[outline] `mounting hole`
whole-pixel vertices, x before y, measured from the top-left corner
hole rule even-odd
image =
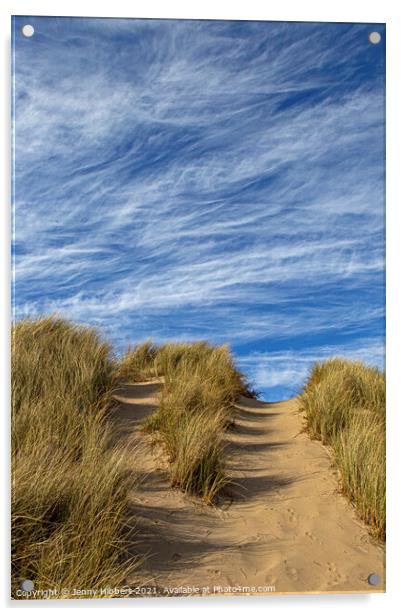
[[[369,39],[370,43],[375,44],[376,44],[380,43],[381,39],[381,35],[379,32],[375,31],[369,33]]]
[[[31,592],[34,588],[34,584],[32,580],[27,579],[23,581],[22,580],[21,587],[24,591]]]
[[[376,573],[371,573],[368,577],[368,581],[369,585],[374,586],[378,585],[380,582],[380,576]]]
[[[33,36],[35,31],[33,26],[31,24],[27,24],[22,27],[22,33],[25,37],[29,38]]]

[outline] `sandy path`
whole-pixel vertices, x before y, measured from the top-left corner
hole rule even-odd
[[[371,540],[365,527],[356,517],[352,507],[339,492],[337,478],[327,451],[319,442],[312,441],[301,432],[302,422],[295,400],[276,403],[268,403],[242,398],[237,407],[236,427],[227,434],[230,473],[239,485],[232,499],[219,508],[208,507],[169,487],[163,462],[151,448],[149,438],[140,433],[140,422],[157,407],[159,385],[154,382],[123,386],[116,397],[120,402],[114,418],[119,439],[141,443],[141,452],[133,453],[133,463],[147,474],[142,486],[132,494],[132,508],[138,519],[138,545],[133,549],[149,553],[145,568],[151,584],[171,591],[188,586],[218,593],[227,592],[228,586],[261,587],[274,586],[276,592],[363,591],[384,590],[384,549]],[[366,580],[370,573],[379,573],[382,582],[373,588]]]

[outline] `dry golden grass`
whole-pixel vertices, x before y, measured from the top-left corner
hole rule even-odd
[[[332,446],[341,475],[343,489],[352,501],[363,520],[371,525],[374,534],[380,538],[385,540],[385,375],[376,368],[368,367],[361,363],[335,358],[314,366],[301,396],[301,408],[306,418],[306,427],[310,435]]]
[[[119,380],[123,381],[128,380],[132,382],[138,382],[153,377],[157,376],[155,361],[158,348],[149,340],[133,347],[129,346],[126,352],[119,362],[117,362],[115,372],[115,377]]]
[[[186,492],[199,495],[207,502],[212,502],[217,494],[229,481],[224,466],[223,432],[231,417],[231,407],[240,393],[247,394],[248,389],[243,377],[237,370],[227,347],[214,347],[202,342],[191,344],[167,344],[157,347],[149,341],[130,349],[120,361],[114,360],[110,345],[104,342],[94,329],[75,325],[56,317],[19,321],[12,329],[12,585],[13,597],[24,579],[33,579],[36,589],[57,589],[59,597],[71,595],[74,588],[98,589],[123,586],[128,574],[136,570],[141,558],[127,560],[127,494],[136,482],[135,469],[127,473],[124,451],[112,446],[111,428],[106,416],[113,406],[113,391],[121,380],[137,381],[163,375],[164,385],[160,407],[148,420],[146,428],[156,432],[165,445],[170,461],[171,483]]]
[[[112,587],[122,585],[129,570],[133,570],[134,564],[125,558],[125,534],[127,495],[132,483],[123,466],[123,452],[111,447],[109,429],[105,416],[111,404],[114,384],[113,365],[110,346],[102,341],[93,329],[75,326],[58,317],[22,321],[13,326],[12,337],[12,584],[13,595],[23,579],[33,579],[36,589],[57,589],[60,597],[63,589]]]
[[[252,395],[243,376],[236,368],[228,347],[215,347],[204,342],[193,343],[165,344],[157,348],[149,342],[149,354],[144,353],[145,345],[140,345],[123,357],[124,373],[127,378],[135,379],[154,376],[165,377],[159,408],[145,423],[145,429],[157,433],[164,445],[170,462],[171,483],[185,492],[201,496],[208,503],[212,503],[217,495],[230,481],[225,468],[225,454],[223,444],[223,432],[230,422],[233,410],[233,405],[240,394]],[[127,365],[134,370],[131,376],[126,369]]]

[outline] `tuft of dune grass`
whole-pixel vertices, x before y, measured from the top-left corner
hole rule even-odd
[[[121,381],[129,380],[133,382],[137,382],[157,376],[155,361],[158,350],[150,339],[134,346],[129,346],[126,352],[116,366],[115,377]]]
[[[198,495],[211,504],[216,497],[230,482],[225,466],[225,453],[223,443],[223,434],[233,417],[233,406],[240,395],[255,395],[250,390],[243,376],[237,369],[228,346],[217,347],[202,341],[193,343],[169,343],[157,347],[148,342],[148,357],[143,356],[144,345],[137,346],[123,358],[123,364],[132,368],[133,372],[125,375],[134,381],[145,376],[163,377],[164,382],[159,407],[146,421],[144,426],[147,431],[156,433],[164,446],[169,460],[171,484],[186,493]]]
[[[321,440],[333,448],[337,465],[340,470],[343,489],[354,504],[361,518],[371,526],[374,535],[385,540],[385,398],[386,394],[385,375],[377,369],[360,363],[339,358],[335,358],[322,363],[318,363],[313,367],[300,399],[300,408],[305,413],[307,431],[313,437]]]
[[[115,378],[110,346],[102,340],[94,329],[74,325],[60,318],[50,317],[17,322],[13,327],[12,334],[12,589],[14,597],[23,579],[33,580],[36,589],[57,589],[59,598],[72,595],[74,588],[94,589],[121,586],[129,573],[135,569],[135,562],[127,560],[125,532],[128,492],[133,485],[124,467],[123,452],[110,446],[111,436],[105,414],[111,406]]]

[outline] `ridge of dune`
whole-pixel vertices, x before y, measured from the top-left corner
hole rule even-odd
[[[339,491],[339,481],[328,451],[320,442],[311,440],[302,430],[302,419],[297,410],[297,399],[271,403],[242,397],[236,406],[235,427],[226,433],[229,472],[235,483],[232,496],[218,507],[210,507],[169,487],[164,459],[151,447],[151,439],[141,432],[141,421],[158,407],[159,381],[121,385],[116,394],[119,403],[114,412],[113,420],[118,441],[134,446],[135,467],[145,474],[145,479],[131,495],[131,509],[137,520],[137,532],[133,553],[143,552],[148,556],[142,568],[148,584],[168,594],[182,594],[183,587],[216,594],[230,594],[229,587],[259,587],[258,594],[271,591],[273,586],[276,593],[321,592],[383,592],[385,588],[385,556],[383,546],[371,538],[367,528],[356,516],[352,506]],[[368,585],[368,576],[373,573],[380,575],[380,583],[376,586]]]

